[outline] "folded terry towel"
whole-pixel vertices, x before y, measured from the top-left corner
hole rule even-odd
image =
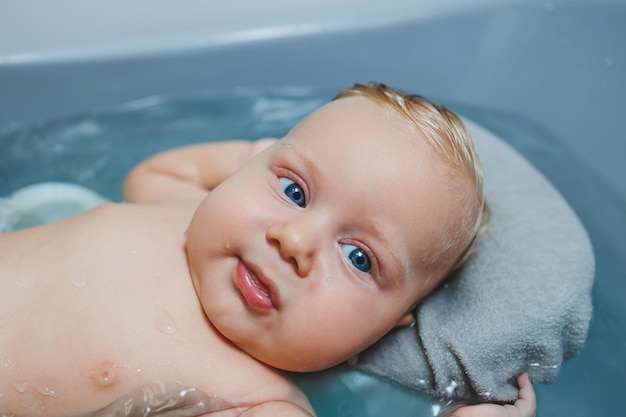
[[[488,131],[466,120],[484,169],[485,194],[492,212],[490,225],[467,265],[421,304],[416,311],[417,323],[415,327],[394,331],[360,356],[358,366],[365,370],[388,378],[410,388],[437,397],[511,402],[517,398],[516,376],[527,371],[533,382],[551,383],[556,377],[563,361],[579,352],[586,338],[592,313],[591,290],[594,273],[594,258],[589,239],[581,223],[566,202],[545,178],[519,154]]]

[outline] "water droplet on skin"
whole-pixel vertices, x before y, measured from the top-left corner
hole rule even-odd
[[[225,249],[230,249],[231,245],[230,242],[226,242],[225,245]]]
[[[5,368],[13,368],[14,366],[13,362],[12,361],[9,357],[2,356],[2,366]]]
[[[74,277],[71,282],[75,287],[80,289],[85,287],[87,283],[87,279],[84,277]]]
[[[44,385],[43,387],[38,387],[36,388],[39,393],[45,396],[53,397],[57,397],[56,392],[49,387]]]
[[[22,383],[12,383],[13,386],[18,392],[23,394],[26,390],[28,387],[28,383],[24,382],[20,382]]]
[[[130,251],[130,254],[133,255],[137,253],[137,250],[134,250],[134,249]]]
[[[155,322],[158,329],[163,333],[167,335],[172,335],[176,333],[177,329],[176,325],[172,317],[167,311],[163,309],[158,309],[155,315]]]

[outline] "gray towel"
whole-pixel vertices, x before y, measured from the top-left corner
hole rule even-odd
[[[527,371],[533,382],[551,383],[556,377],[563,361],[579,352],[585,342],[592,313],[591,290],[594,273],[594,258],[589,239],[580,221],[562,197],[544,177],[519,154],[489,132],[466,120],[484,169],[485,193],[492,211],[490,226],[467,265],[421,304],[416,311],[417,326],[392,332],[360,356],[358,366],[365,370],[388,378],[407,387],[440,398],[510,402],[517,398],[516,376]]]

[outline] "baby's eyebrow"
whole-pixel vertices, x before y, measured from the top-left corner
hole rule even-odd
[[[304,165],[307,173],[312,174],[319,177],[322,173],[319,169],[317,165],[311,159],[307,152],[299,145],[295,143],[287,142],[281,142],[279,147],[284,149],[285,151],[293,153],[296,158]]]

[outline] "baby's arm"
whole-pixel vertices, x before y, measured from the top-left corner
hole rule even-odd
[[[315,416],[303,408],[293,403],[284,401],[274,401],[257,405],[247,410],[240,415],[242,417],[313,417]]]
[[[199,144],[169,150],[158,154],[142,162],[133,168],[126,178],[124,185],[124,195],[126,200],[130,202],[148,203],[169,201],[182,198],[203,198],[206,194],[234,172],[247,160],[276,140],[270,139],[263,139],[255,142],[236,140]]]
[[[536,400],[534,390],[527,374],[523,374],[517,379],[520,387],[519,399],[512,405],[481,404],[477,405],[459,407],[453,410],[447,415],[451,417],[534,417],[536,412]],[[277,401],[265,403],[251,408],[240,415],[243,417],[274,417],[278,416],[309,417],[313,417],[310,413],[293,403]]]
[[[535,394],[529,378],[527,374],[523,374],[519,376],[518,381],[520,387],[519,398],[513,405],[506,405],[484,404],[460,407],[447,414],[451,417],[531,417],[535,416],[537,406]]]
[[[517,379],[520,386],[519,398],[514,404],[510,405],[483,404],[459,407],[444,415],[451,417],[534,417],[536,412],[536,400],[534,390],[527,374],[523,374]],[[293,403],[287,402],[275,401],[261,404],[251,408],[241,414],[242,417],[274,417],[278,416],[301,417],[314,417],[311,413]]]

